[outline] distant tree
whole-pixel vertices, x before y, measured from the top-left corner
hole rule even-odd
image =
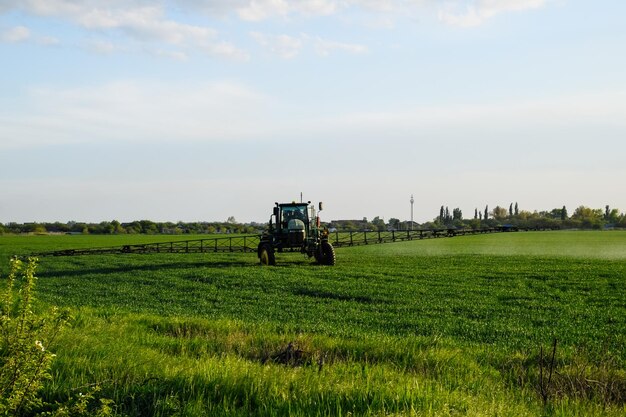
[[[514,215],[517,216],[519,215],[519,211],[518,204],[516,201],[514,209]]]
[[[78,222],[71,222],[72,227],[71,225],[70,231],[74,233],[85,233],[86,230],[88,234],[88,225],[84,223]]]
[[[571,219],[577,220],[583,228],[589,228],[598,229],[602,227],[603,213],[601,209],[592,209],[588,207],[583,206],[579,206],[574,212]]]
[[[237,222],[234,216],[229,216],[227,220],[226,219],[226,223],[231,224],[236,224]]]
[[[138,221],[134,221],[130,223],[129,223],[124,226],[125,229],[128,234],[137,234],[141,233],[141,226]]]
[[[513,217],[513,203],[511,203],[509,207],[509,217]]]
[[[572,216],[572,217],[577,219],[588,218],[602,218],[602,213],[600,209],[594,209],[584,206],[579,206],[574,212]]]
[[[397,230],[399,229],[400,221],[399,219],[395,218],[390,218],[388,224],[390,228]]]
[[[443,204],[440,209],[439,220],[442,223],[446,222],[445,221],[445,210]]]
[[[33,233],[38,234],[45,234],[48,232],[43,224],[35,224],[34,228],[33,229]]]
[[[94,231],[94,233],[103,234],[113,234],[115,229],[115,228],[112,223],[107,221],[102,221]]]
[[[608,217],[607,221],[612,224],[614,225],[620,222],[620,213],[618,209],[612,209],[609,214]]]
[[[474,218],[475,220],[478,219],[478,211],[476,207],[475,209]]]
[[[479,220],[482,220],[483,216],[482,212],[479,212]]]
[[[492,213],[493,217],[497,220],[501,220],[506,219],[507,215],[507,211],[505,208],[498,206],[497,206],[493,209]]]
[[[605,220],[607,220],[608,222],[610,215],[610,209],[609,205],[606,205],[605,208]]]
[[[545,213],[544,216],[547,217],[557,219],[562,219],[562,209],[558,208],[556,208],[547,213]]]
[[[568,219],[568,213],[565,205],[564,205],[561,210],[561,220],[564,221]]]
[[[488,205],[485,207],[484,214],[483,218],[486,220],[488,220],[489,217],[488,212]]]
[[[123,227],[122,227],[120,222],[116,220],[112,220],[111,223],[111,224],[113,227],[113,232],[111,233],[118,234],[122,234],[126,233],[126,232]]]
[[[18,224],[14,222],[10,222],[10,223],[4,225],[4,229],[6,233],[20,233],[20,228],[22,227]]]
[[[463,220],[463,217],[462,212],[460,208],[456,208],[454,209],[453,210],[453,220]]]
[[[61,223],[57,221],[58,222],[50,223],[45,223],[45,226],[48,232],[59,233],[65,233],[69,231],[69,227],[65,224]]]
[[[626,213],[624,213],[619,216],[615,225],[619,227],[626,228]]]
[[[382,219],[378,216],[376,216],[371,222],[375,229],[376,230],[380,231],[384,231],[386,226],[384,220]]]

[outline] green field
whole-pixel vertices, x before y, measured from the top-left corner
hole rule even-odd
[[[101,389],[96,395],[114,400],[119,415],[260,415],[272,415],[577,416],[626,414],[626,232],[566,232],[527,232],[469,236],[337,249],[337,267],[318,266],[298,254],[277,254],[278,267],[260,267],[255,254],[110,255],[40,259],[37,297],[43,305],[71,306],[76,320],[55,347],[54,379],[43,392],[48,401],[62,400],[96,383]],[[103,246],[171,240],[166,236],[1,236],[0,256],[63,248]],[[541,372],[548,372],[549,360],[540,366],[540,347],[549,352],[554,339],[558,342],[551,384],[541,383]],[[9,269],[6,260],[0,266],[3,277]],[[539,392],[542,384],[546,395],[545,405]]]

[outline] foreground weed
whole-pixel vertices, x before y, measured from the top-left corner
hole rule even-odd
[[[49,416],[85,416],[97,415],[102,416],[111,415],[112,401],[103,398],[97,407],[90,406],[98,389],[93,389],[88,393],[69,400],[66,404],[46,405],[39,395],[45,381],[51,379],[50,369],[55,356],[48,348],[53,345],[63,328],[67,326],[70,320],[69,310],[53,308],[48,312],[40,315],[34,312],[35,271],[37,264],[37,258],[29,258],[26,264],[14,257],[10,262],[10,269],[5,287],[0,295],[0,416],[10,416],[31,415],[44,409],[52,410],[42,414]]]
[[[50,378],[49,369],[55,355],[46,348],[54,342],[62,328],[66,325],[70,317],[68,311],[55,309],[44,315],[38,316],[33,311],[36,259],[31,257],[25,267],[20,259],[12,259],[10,270],[2,296],[2,303],[0,307],[0,415],[20,415],[42,404],[37,395],[45,380]],[[18,274],[22,270],[22,278],[18,280]],[[13,299],[17,289],[19,297]]]

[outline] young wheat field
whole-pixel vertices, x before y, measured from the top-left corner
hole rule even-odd
[[[57,354],[52,366],[52,377],[41,395],[48,402],[62,401],[92,389],[96,398],[113,399],[115,415],[142,416],[532,416],[626,416],[626,231],[585,232],[581,231],[505,233],[424,240],[337,249],[337,266],[319,266],[299,254],[277,254],[277,267],[261,267],[255,254],[170,254],[45,257],[38,260],[36,296],[41,309],[54,305],[72,309],[73,323],[49,349]],[[7,276],[9,256],[53,249],[106,246],[172,240],[165,236],[0,236],[1,274]]]

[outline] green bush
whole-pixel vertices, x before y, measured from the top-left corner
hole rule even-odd
[[[46,313],[39,315],[33,311],[34,291],[36,279],[35,274],[37,258],[29,258],[26,265],[19,259],[15,258],[11,260],[10,272],[1,293],[0,316],[0,415],[25,415],[42,406],[42,401],[37,395],[45,380],[50,378],[49,369],[55,355],[48,349],[54,342],[59,333],[68,322],[70,318],[68,311],[55,308]],[[21,271],[21,277],[17,276]]]

